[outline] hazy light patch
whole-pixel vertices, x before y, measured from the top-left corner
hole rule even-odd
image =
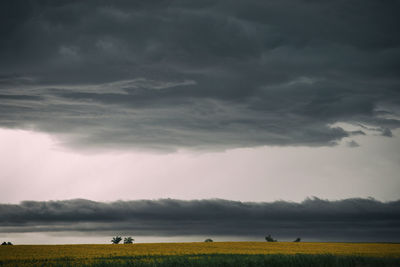
[[[133,234],[125,234],[125,235],[117,233],[113,234],[102,234],[97,232],[90,234],[83,234],[80,232],[31,232],[29,233],[1,233],[0,238],[19,245],[26,244],[111,244],[111,240],[113,236],[120,235],[124,237],[129,236],[135,239],[134,243],[159,243],[182,242],[202,242],[206,239],[211,237],[215,241],[223,242],[224,241],[265,241],[263,236],[258,237],[234,236],[220,236],[216,237],[208,236],[188,235],[184,236],[136,236]]]
[[[94,154],[82,154],[58,145],[58,141],[49,135],[30,131],[0,129],[0,182],[3,189],[0,196],[0,202],[16,203],[23,200],[49,200],[79,198],[85,198],[100,201],[166,198],[191,199],[220,198],[244,201],[271,201],[278,200],[301,201],[310,196],[331,199],[339,199],[353,197],[372,197],[385,201],[398,199],[400,163],[398,130],[392,132],[395,137],[387,138],[371,135],[346,137],[339,146],[311,148],[307,147],[266,147],[235,149],[214,153],[182,151],[166,154],[160,154],[148,152],[127,152],[113,151]],[[349,147],[345,143],[353,141],[361,146]]]

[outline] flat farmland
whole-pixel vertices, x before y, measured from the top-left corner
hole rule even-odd
[[[380,243],[326,243],[304,242],[299,243],[289,242],[198,242],[194,243],[151,243],[111,245],[24,245],[0,246],[0,266],[305,266],[355,266],[400,266],[400,244]],[[352,261],[356,265],[351,265]]]

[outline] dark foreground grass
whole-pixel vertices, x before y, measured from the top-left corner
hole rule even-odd
[[[330,267],[343,266],[347,267],[376,266],[400,266],[400,259],[388,258],[375,258],[352,256],[320,255],[306,255],[302,254],[296,255],[230,255],[232,254],[225,255],[217,254],[215,255],[175,256],[153,257],[138,259],[127,258],[121,259],[113,259],[118,261],[118,263],[112,260],[105,259],[90,266],[97,267],[129,266],[146,267],[152,266],[157,267],[187,266],[196,267],[216,266],[221,267],[261,266],[282,267],[292,267],[296,266],[307,267],[317,266],[322,267]]]
[[[400,266],[400,258],[379,258],[360,256],[356,256],[318,255],[309,255],[305,254],[291,255],[248,255],[226,254],[208,254],[206,255],[159,256],[143,256],[121,257],[113,257],[97,259],[89,263],[84,261],[80,262],[70,258],[47,260],[28,261],[28,260],[0,262],[0,266],[34,266],[51,267],[55,266],[70,267],[74,266],[89,267],[107,267],[122,266],[145,267],[176,267],[180,266],[199,267],[217,266],[220,267],[262,266],[281,267],[314,267],[343,267],[361,267],[365,266],[372,267],[390,266],[391,267]]]

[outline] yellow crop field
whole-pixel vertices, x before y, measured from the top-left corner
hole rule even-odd
[[[376,257],[393,257],[400,258],[400,244],[368,243],[325,243],[303,242],[299,243],[287,242],[214,242],[210,243],[200,242],[195,243],[151,243],[135,244],[105,245],[26,245],[0,246],[0,262],[5,266],[29,266],[33,262],[45,262],[50,263],[64,259],[81,264],[89,264],[98,259],[113,258],[113,259],[126,257],[139,256],[174,255],[193,255],[216,254],[283,254],[287,255],[300,254],[322,254],[345,255],[352,255]]]

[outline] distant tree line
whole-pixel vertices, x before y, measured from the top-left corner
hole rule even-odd
[[[118,244],[122,241],[122,237],[120,236],[116,236],[112,238],[111,243],[114,244]],[[123,243],[126,244],[133,244],[134,240],[133,238],[129,236],[130,237],[125,237]]]
[[[276,242],[278,241],[271,236],[272,235],[267,235],[265,238],[266,241],[269,242]],[[292,242],[300,242],[301,240],[301,238],[297,237],[299,238],[297,238]]]
[[[131,237],[125,237],[124,239],[120,236],[116,236],[112,238],[111,243],[114,244],[119,244],[123,239],[123,243],[126,244],[133,244],[133,243],[135,240]],[[277,242],[276,238],[275,240],[270,234],[266,236],[265,239],[268,242]],[[210,238],[206,238],[204,242],[212,242],[214,241]],[[299,237],[292,242],[301,242],[301,238]],[[9,242],[7,243],[5,242],[4,241],[2,245],[13,245]]]

